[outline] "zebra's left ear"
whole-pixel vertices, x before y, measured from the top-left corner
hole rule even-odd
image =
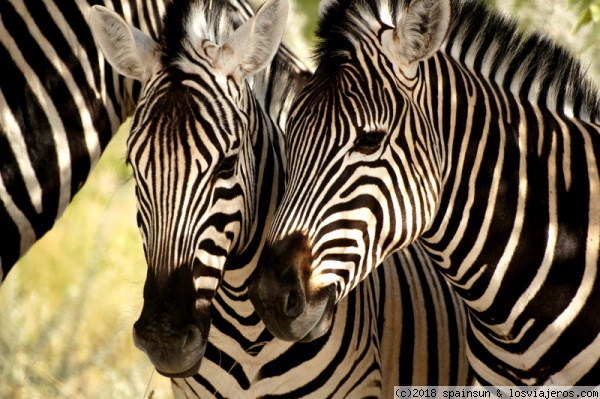
[[[451,0],[413,0],[394,30],[383,36],[383,45],[389,52],[402,66],[409,67],[430,57],[439,50],[448,32],[451,15]]]
[[[278,49],[285,29],[289,7],[288,0],[267,0],[257,12],[255,16],[238,28],[220,48],[214,58],[213,65],[227,75],[231,75],[240,82],[247,77],[258,73],[270,63]]]

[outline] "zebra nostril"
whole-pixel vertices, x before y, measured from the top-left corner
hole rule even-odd
[[[182,342],[182,348],[181,346],[182,351],[192,351],[196,349],[201,346],[202,340],[200,331],[198,327],[193,325],[189,327],[188,333]]]
[[[302,293],[299,289],[291,289],[285,301],[284,314],[288,317],[292,318],[296,318],[300,316],[304,312],[305,304],[305,299]]]

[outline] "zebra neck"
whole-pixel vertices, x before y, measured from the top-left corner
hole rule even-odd
[[[582,357],[567,336],[573,332],[581,341],[581,348],[592,347],[600,327],[586,303],[594,303],[600,292],[598,281],[600,222],[600,129],[595,125],[514,93],[510,86],[502,85],[470,70],[447,56],[439,56],[425,65],[428,76],[440,76],[441,85],[429,89],[431,99],[428,112],[434,126],[439,128],[439,153],[443,154],[442,187],[434,222],[421,238],[428,253],[471,310],[469,345],[475,360],[491,358],[511,375],[511,380],[536,385],[558,376],[573,384],[577,382],[565,365],[557,361],[543,367],[534,363],[542,352],[547,359]],[[499,369],[491,370],[482,362],[475,364],[478,374],[493,376]],[[598,363],[598,355],[590,352],[590,361]],[[535,370],[530,373],[517,370],[516,363],[525,370]]]
[[[254,195],[250,198],[245,198],[252,217],[243,228],[246,232],[245,237],[238,245],[239,250],[229,258],[225,269],[224,284],[231,289],[235,287],[245,287],[247,279],[254,270],[259,256],[266,239],[267,232],[278,203],[283,192],[284,176],[283,148],[284,140],[282,133],[278,128],[256,103],[257,111],[253,113],[258,116],[252,124],[252,130],[251,141],[252,145],[253,157],[245,157],[254,159],[253,170]]]
[[[438,56],[425,66],[427,75],[442,76],[440,90],[430,89],[432,99],[429,111],[433,126],[438,126],[444,161],[441,192],[433,225],[422,237],[429,253],[477,316],[482,331],[504,339],[529,339],[543,320],[557,320],[565,311],[577,315],[580,310],[575,308],[594,292],[591,287],[580,286],[581,281],[596,281],[600,252],[596,241],[600,235],[599,174],[600,130],[598,126],[514,94],[512,90],[473,72],[446,56]],[[552,291],[541,287],[561,287],[561,298],[553,297]],[[570,291],[563,287],[581,287]],[[545,304],[536,308],[532,303]]]
[[[255,77],[252,83],[252,90],[257,100],[260,107],[279,128],[281,132],[285,131],[285,127],[290,108],[297,95],[304,87],[308,82],[312,75],[308,68],[298,59],[294,55],[284,44],[282,44],[271,64]]]
[[[251,94],[249,98],[250,132],[250,143],[244,147],[246,152],[252,152],[252,156],[245,159],[253,159],[253,165],[246,168],[253,171],[254,197],[246,198],[247,208],[252,209],[252,222],[247,224],[247,237],[239,246],[238,254],[247,260],[241,262],[242,265],[251,265],[252,271],[258,259],[247,258],[256,256],[264,246],[267,230],[283,191],[285,168],[284,154],[285,140],[283,133],[289,110],[295,97],[306,84],[311,75],[307,67],[303,65],[285,45],[281,45],[272,63],[251,80]]]

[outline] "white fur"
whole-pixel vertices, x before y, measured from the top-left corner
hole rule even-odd
[[[204,44],[207,55],[213,59],[213,66],[226,76],[232,75],[239,83],[248,76],[256,74],[268,65],[276,53],[281,41],[286,25],[289,6],[288,0],[267,0],[254,16],[233,33],[222,46]],[[145,82],[152,76],[159,62],[158,55],[159,46],[154,40],[144,33],[126,23],[119,15],[103,6],[93,6],[90,12],[90,24],[92,32],[107,60],[121,75]],[[205,39],[202,34],[202,27],[193,25],[204,19],[190,17],[187,28],[190,38],[199,44]]]

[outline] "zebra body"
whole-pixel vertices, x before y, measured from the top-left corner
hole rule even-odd
[[[497,385],[600,385],[600,317],[594,308],[600,297],[598,273],[600,251],[599,104],[595,88],[583,75],[579,64],[566,51],[542,36],[521,33],[514,23],[476,2],[414,0],[408,5],[401,2],[333,0],[322,11],[317,71],[292,108],[287,132],[288,177],[286,189],[250,288],[251,298],[269,329],[278,336],[299,337],[324,318],[322,302],[344,297],[387,256],[418,240],[470,310],[468,331],[469,361],[481,383]],[[298,318],[284,324],[279,316],[285,289],[306,291]],[[300,286],[272,291],[264,289],[282,278],[264,270],[295,270]]]
[[[286,2],[271,0],[264,4],[255,18],[239,27],[229,22],[227,9],[217,2],[201,1],[174,2],[167,8],[159,44],[133,35],[137,43],[144,43],[140,52],[131,51],[136,43],[114,41],[114,35],[127,38],[129,27],[108,10],[98,8],[92,16],[96,37],[107,46],[103,49],[118,69],[144,82],[143,94],[133,118],[128,143],[128,159],[134,169],[139,223],[148,265],[142,314],[134,327],[134,340],[147,353],[160,374],[171,376],[176,397],[259,397],[281,395],[287,397],[389,397],[395,384],[465,385],[468,377],[464,341],[465,311],[443,281],[439,281],[421,246],[416,245],[399,254],[357,288],[331,316],[332,330],[313,335],[311,342],[295,343],[274,339],[261,322],[247,296],[248,279],[254,269],[284,185],[284,138],[281,131],[291,102],[307,77],[307,70],[289,67],[293,55],[281,48],[275,56],[253,51],[256,42],[275,53],[283,27]],[[415,317],[424,310],[428,317]],[[130,58],[110,57],[116,53]]]
[[[0,283],[20,257],[51,228],[81,187],[106,146],[125,118],[133,112],[139,93],[140,85],[132,80],[122,78],[105,62],[92,37],[87,19],[91,4],[84,0],[47,1],[42,4],[18,0],[8,0],[0,4],[0,57],[3,61],[3,74],[0,84],[0,164],[0,223],[3,233],[3,242],[0,248]],[[156,37],[164,5],[162,0],[116,0],[108,3],[126,16],[128,20]]]

